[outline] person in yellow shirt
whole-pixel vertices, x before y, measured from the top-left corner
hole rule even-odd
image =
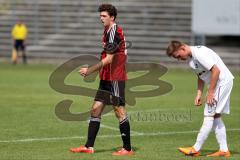
[[[14,26],[12,30],[12,36],[14,43],[14,49],[16,53],[15,60],[13,60],[13,63],[16,64],[17,62],[17,57],[19,56],[16,56],[21,54],[19,53],[22,53],[23,63],[26,64],[27,62],[27,57],[25,52],[26,46],[26,42],[28,31],[27,27],[23,22],[19,21],[14,25]]]

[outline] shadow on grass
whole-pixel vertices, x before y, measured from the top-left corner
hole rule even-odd
[[[205,149],[201,150],[201,155],[198,157],[189,156],[185,156],[184,160],[192,159],[193,160],[193,159],[196,160],[211,159],[215,160],[226,159],[226,157],[207,157],[207,155],[213,153],[217,151],[218,150],[203,150]],[[230,159],[235,157],[233,156],[239,155],[239,152],[235,151],[230,151],[231,153],[231,157],[228,158]]]
[[[201,150],[201,156],[205,156],[212,153],[216,152],[218,150],[210,150],[205,149]],[[231,155],[232,156],[239,155],[239,152],[231,150],[230,149]]]
[[[102,149],[95,150],[95,153],[110,152],[113,152],[118,150],[122,148],[123,147],[116,147],[116,148]],[[132,147],[133,151],[136,152],[140,149],[137,147]]]

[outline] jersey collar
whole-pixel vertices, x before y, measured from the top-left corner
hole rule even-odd
[[[114,22],[112,26],[108,28],[107,33],[109,33],[109,31],[117,24],[115,23]]]

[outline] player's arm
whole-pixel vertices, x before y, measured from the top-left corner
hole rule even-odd
[[[116,37],[116,26],[109,32],[112,32],[108,35],[109,37],[109,41],[107,43],[105,48],[104,49],[107,54],[107,56],[99,62],[99,63],[92,66],[88,68],[81,68],[80,71],[79,71],[82,76],[87,76],[92,73],[96,71],[98,71],[103,67],[108,64],[112,63],[114,55],[116,52],[119,46],[118,39]]]
[[[216,63],[213,57],[211,56],[213,51],[205,47],[201,53],[200,55],[199,53],[197,58],[201,65],[211,72],[210,82],[207,93],[206,98],[206,102],[209,106],[213,106],[216,101],[215,101],[214,97],[214,93],[218,79],[219,79],[220,70],[219,69],[216,65]]]
[[[206,100],[208,105],[213,106],[215,102],[214,96],[214,92],[217,84],[217,82],[219,78],[220,72],[219,68],[215,65],[214,64],[210,70],[211,72],[211,76],[209,88],[208,88]]]
[[[204,81],[198,77],[197,84],[197,92],[194,103],[196,106],[200,106],[202,104],[201,99],[202,94],[204,86]]]
[[[107,56],[98,63],[94,65],[89,67],[90,68],[81,68],[79,71],[81,75],[85,77],[86,76],[87,76],[96,71],[98,71],[106,65],[112,63],[114,55],[115,54],[107,54]]]

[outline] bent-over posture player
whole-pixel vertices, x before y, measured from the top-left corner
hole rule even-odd
[[[171,41],[167,49],[167,55],[175,58],[179,60],[183,60],[188,61],[190,67],[196,74],[198,78],[198,84],[197,91],[195,99],[195,105],[199,106],[203,103],[200,101],[205,83],[208,87],[206,97],[206,101],[204,111],[204,118],[202,126],[198,134],[196,142],[192,147],[183,148],[179,148],[179,151],[185,154],[185,155],[198,156],[200,155],[200,151],[211,130],[215,131],[217,141],[220,147],[219,151],[206,156],[216,157],[220,156],[229,157],[230,153],[227,145],[226,130],[225,126],[221,117],[222,114],[230,114],[230,95],[233,85],[233,81],[234,77],[218,55],[212,50],[204,46],[190,46],[181,42],[177,41]]]

